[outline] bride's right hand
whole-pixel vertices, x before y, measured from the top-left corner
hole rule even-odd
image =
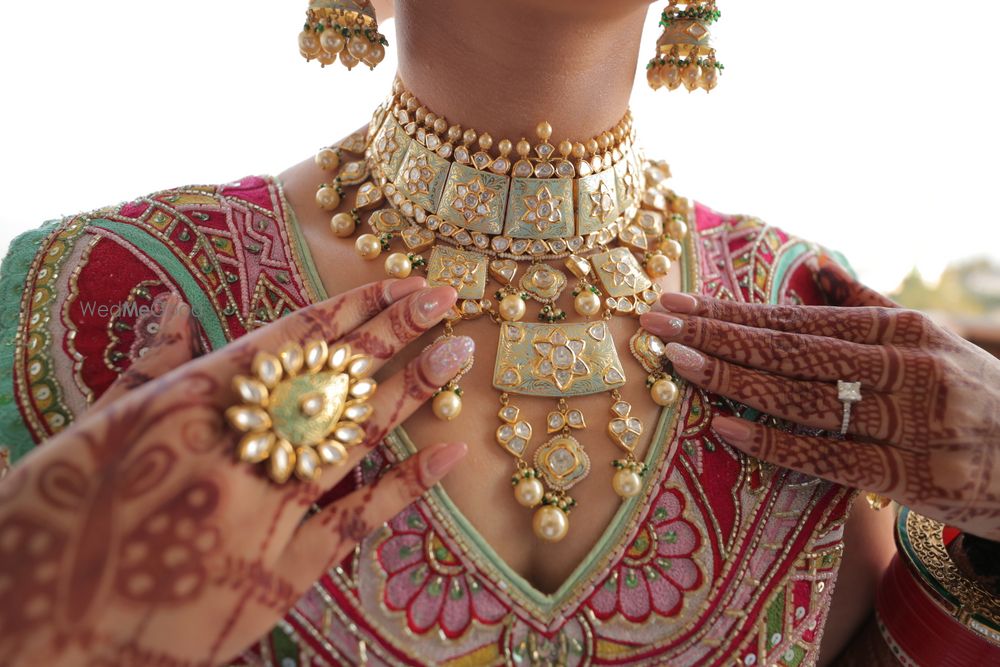
[[[348,473],[366,453],[456,374],[473,354],[471,338],[449,338],[421,353],[399,372],[380,381],[363,445],[350,449],[346,465],[326,469],[317,481],[274,484],[257,467],[234,461],[239,435],[225,423],[224,410],[238,401],[230,379],[248,371],[258,351],[275,353],[286,341],[349,341],[355,351],[372,354],[377,368],[442,319],[457,299],[452,288],[427,288],[421,278],[371,284],[295,312],[212,353],[192,360],[190,310],[175,298],[166,309],[162,334],[150,357],[71,427],[25,457],[0,485],[0,653],[9,664],[214,664],[227,660],[268,631],[310,585],[348,554],[355,544],[437,482],[466,452],[465,444],[438,444],[397,465],[377,482],[345,496],[303,522],[309,507]]]

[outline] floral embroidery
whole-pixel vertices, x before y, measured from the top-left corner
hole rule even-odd
[[[662,493],[651,510],[649,517],[629,546],[621,561],[598,587],[589,604],[599,619],[605,620],[619,613],[631,622],[643,622],[654,612],[662,616],[674,616],[682,609],[685,592],[697,588],[702,582],[701,571],[692,556],[701,544],[699,532],[683,516],[685,501],[680,492],[670,488]]]
[[[388,523],[393,534],[377,549],[379,561],[387,576],[384,591],[384,604],[393,611],[405,611],[410,630],[423,635],[437,626],[450,638],[462,636],[474,620],[487,625],[496,624],[507,616],[508,610],[499,600],[483,587],[433,531],[424,515],[413,505]]]

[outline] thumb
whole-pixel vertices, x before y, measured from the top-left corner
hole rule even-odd
[[[898,304],[883,295],[859,282],[844,268],[830,257],[824,254],[818,254],[807,260],[807,265],[812,270],[817,284],[824,295],[829,305],[848,307],[870,307],[901,308]]]
[[[99,409],[119,399],[132,390],[158,377],[191,360],[196,353],[197,341],[190,308],[177,294],[171,294],[166,300],[160,318],[159,329],[151,344],[143,355],[134,361],[109,387],[93,405],[91,409]]]

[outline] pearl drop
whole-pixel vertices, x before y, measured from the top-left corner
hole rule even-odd
[[[375,260],[381,253],[382,249],[380,240],[374,234],[364,234],[359,236],[356,242],[356,250],[361,257],[367,260]]]
[[[526,305],[520,295],[514,294],[505,296],[501,301],[499,305],[500,314],[503,319],[509,321],[518,321],[522,319],[526,312]]]
[[[585,289],[575,297],[574,304],[574,308],[578,314],[587,317],[595,316],[600,310],[601,306],[601,300],[599,296],[589,289]]]
[[[340,204],[341,198],[335,187],[325,186],[318,189],[316,195],[316,201],[318,206],[327,211],[335,210]]]
[[[331,231],[338,237],[343,238],[347,238],[353,235],[356,229],[356,221],[350,213],[342,212],[334,215],[331,220]]]
[[[676,64],[671,64],[663,67],[661,74],[661,78],[664,84],[671,90],[677,89],[681,84],[681,72]]]
[[[655,64],[647,68],[647,81],[650,87],[654,90],[656,90],[663,86],[663,82],[661,76],[660,66]]]
[[[665,276],[669,273],[672,265],[671,260],[666,256],[662,254],[656,254],[651,257],[647,264],[647,271],[652,278],[659,278]]]
[[[535,511],[532,522],[533,530],[537,537],[548,542],[557,542],[563,539],[567,534],[569,525],[568,517],[563,510],[553,505],[546,505]]]
[[[667,228],[668,233],[676,240],[679,240],[687,235],[688,229],[687,225],[683,220],[673,219],[669,221]]]
[[[630,498],[636,496],[641,491],[642,481],[638,473],[624,468],[617,471],[613,478],[613,487],[616,493],[623,498]]]
[[[664,242],[661,247],[664,254],[673,261],[677,261],[680,257],[683,251],[681,244],[677,241],[671,239]]]
[[[650,389],[651,398],[657,405],[664,406],[672,405],[677,399],[679,395],[679,390],[676,384],[672,380],[666,379],[660,379],[655,382]]]
[[[348,50],[351,56],[360,61],[365,57],[369,49],[369,41],[364,36],[356,36],[351,38],[348,44]]]
[[[339,56],[342,64],[350,70],[359,63],[359,60],[349,53],[349,49],[344,49],[346,50],[341,51]]]
[[[544,494],[544,487],[540,480],[536,478],[523,478],[515,487],[514,491],[517,502],[521,505],[528,508],[534,508],[542,501]]]
[[[695,63],[690,63],[684,67],[681,76],[683,84],[688,91],[695,91],[699,86],[701,71],[701,67]]]
[[[319,53],[320,47],[320,43],[315,34],[310,31],[303,31],[299,36],[299,48],[301,53],[307,57],[314,57]]]
[[[412,262],[406,254],[402,253],[392,253],[387,258],[385,262],[385,270],[387,275],[391,278],[402,279],[408,277],[412,271]]]
[[[329,148],[325,148],[320,150],[315,157],[315,161],[318,167],[325,171],[332,171],[337,169],[340,164],[340,158],[338,154],[334,149]]]
[[[435,416],[442,421],[451,421],[458,417],[462,410],[462,399],[455,391],[451,390],[441,391],[434,399],[432,406]]]
[[[367,53],[364,58],[364,62],[373,68],[383,61],[385,56],[385,49],[379,42],[371,44]]]
[[[718,85],[718,71],[714,66],[704,67],[701,75],[701,79],[700,83],[702,88],[707,91],[713,90]]]
[[[320,43],[323,49],[332,56],[336,56],[344,49],[346,42],[345,38],[338,32],[332,29],[327,29],[322,34],[320,38]]]

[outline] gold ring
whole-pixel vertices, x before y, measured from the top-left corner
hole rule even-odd
[[[347,460],[347,449],[363,442],[366,434],[361,425],[371,418],[374,410],[368,401],[376,391],[377,383],[370,376],[374,366],[372,357],[365,354],[353,354],[350,344],[338,344],[330,348],[324,340],[308,342],[304,347],[294,343],[286,344],[277,355],[259,352],[252,363],[252,377],[240,375],[233,378],[233,387],[242,402],[227,409],[226,416],[233,428],[244,434],[237,448],[238,460],[253,464],[268,461],[270,478],[279,484],[287,481],[293,472],[298,478],[308,481],[316,479],[324,466],[340,466]]]

